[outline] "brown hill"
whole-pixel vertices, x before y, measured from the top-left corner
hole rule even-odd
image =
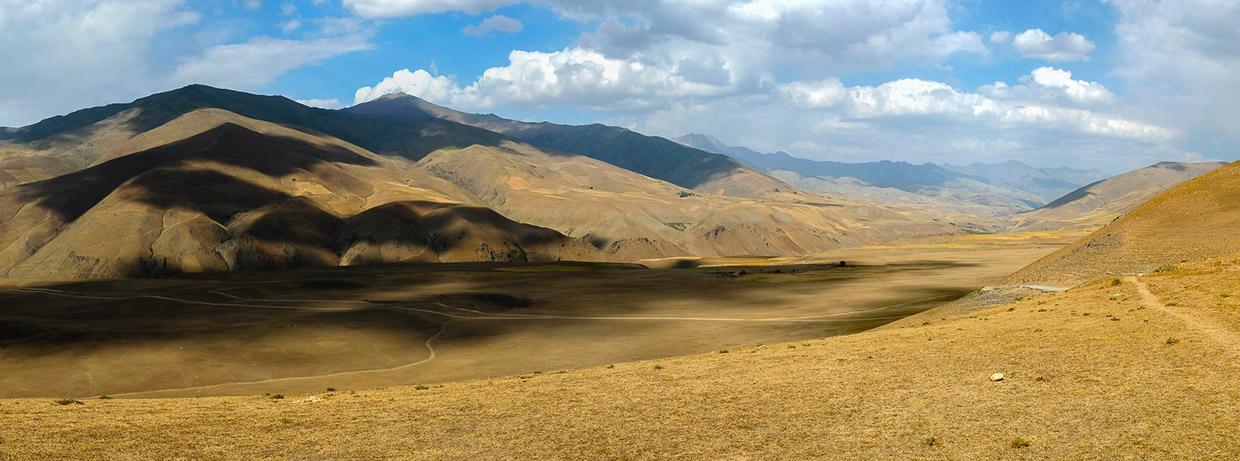
[[[1048,283],[1071,285],[1105,274],[1150,273],[1165,265],[1240,251],[1240,176],[1240,164],[1232,163],[1171,188],[1149,200],[1131,212],[1079,241],[1044,258],[1010,276],[1005,282],[1011,284]]]
[[[1007,231],[1090,230],[1100,227],[1133,210],[1152,197],[1178,184],[1214,170],[1227,163],[1221,162],[1189,163],[1162,162],[1092,183],[1074,191],[1038,209],[1012,216],[1012,223],[1007,226]]]
[[[440,106],[407,94],[393,94],[343,110],[348,113],[379,120],[411,122],[443,120],[480,128],[509,136],[541,149],[586,156],[650,177],[702,193],[747,197],[766,197],[779,192],[794,190],[791,186],[758,171],[727,156],[696,149],[663,138],[647,136],[623,128],[598,124],[574,126],[544,122],[534,123],[509,120],[490,114],[482,115],[465,113]]]
[[[188,115],[187,123],[169,123],[166,132],[185,133],[188,126],[207,130],[184,139],[121,157],[53,179],[13,187],[0,194],[0,242],[0,275],[29,278],[150,276],[163,273],[279,268],[404,261],[459,261],[528,259],[592,259],[594,248],[548,229],[513,222],[484,206],[457,199],[471,196],[453,185],[409,167],[408,163],[379,156],[342,141],[214,110]]]

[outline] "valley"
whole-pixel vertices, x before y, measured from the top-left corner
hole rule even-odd
[[[1063,236],[1030,234],[985,238],[952,238],[833,251],[801,257],[646,261],[652,266],[698,266],[652,270],[636,264],[588,263],[479,263],[396,265],[186,276],[169,279],[64,282],[10,281],[0,292],[0,392],[0,397],[182,397],[312,392],[326,388],[357,389],[443,382],[564,370],[834,336],[867,330],[964,296],[1068,242]]]

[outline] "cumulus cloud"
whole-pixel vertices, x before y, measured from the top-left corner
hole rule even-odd
[[[51,0],[36,2],[17,0],[0,0],[0,53],[5,63],[0,66],[0,89],[0,124],[26,124],[48,116],[77,109],[83,105],[114,102],[118,96],[137,97],[163,86],[157,83],[159,68],[148,62],[152,41],[166,31],[196,23],[201,15],[185,9],[184,0]]]
[[[1007,42],[1011,37],[1011,33],[1007,31],[996,31],[991,33],[989,37],[990,42],[995,43],[1000,43]]]
[[[502,15],[495,15],[482,20],[479,24],[467,26],[462,29],[462,32],[471,36],[480,37],[489,35],[493,32],[505,32],[512,33],[520,31],[524,28],[523,24],[518,20]]]
[[[200,54],[183,58],[173,74],[172,79],[179,82],[198,83],[240,89],[259,88],[291,70],[338,55],[371,47],[364,35],[350,35],[339,37],[332,37],[309,40],[289,40],[266,37],[256,37],[243,43],[211,46]]]
[[[328,109],[340,109],[346,107],[342,102],[337,99],[299,99],[295,101],[306,106]]]
[[[389,18],[402,17],[430,13],[440,13],[450,11],[463,11],[471,14],[490,10],[517,2],[517,0],[342,0],[343,6],[351,10],[360,16],[367,18]]]
[[[1071,72],[1050,67],[1041,67],[1020,78],[1021,85],[1009,85],[1004,82],[999,82],[979,88],[980,93],[998,99],[1013,99],[1050,102],[1059,104],[1102,105],[1113,103],[1117,97],[1101,83],[1072,79]]]
[[[508,66],[488,68],[476,81],[464,86],[458,85],[452,78],[434,75],[424,70],[400,70],[372,87],[363,87],[356,91],[355,103],[362,103],[390,93],[402,92],[425,98],[433,102],[471,110],[486,109],[518,103],[528,106],[568,106],[638,110],[656,107],[674,99],[724,93],[728,88],[690,80],[680,73],[678,62],[651,62],[609,58],[596,51],[579,48],[571,48],[556,52],[514,51],[510,53]]]
[[[1115,73],[1126,82],[1126,89],[1141,105],[1141,109],[1168,124],[1181,126],[1191,134],[1191,149],[1219,158],[1234,160],[1240,150],[1240,109],[1240,52],[1240,33],[1236,27],[1240,22],[1240,6],[1213,0],[1168,0],[1157,2],[1146,0],[1109,0],[1119,11],[1122,18],[1115,27],[1120,61]]]
[[[1065,32],[1061,32],[1052,37],[1041,29],[1030,29],[1015,36],[1013,40],[1013,46],[1022,56],[1042,59],[1053,62],[1064,61],[1090,61],[1089,53],[1095,48],[1095,44],[1086,39],[1083,35]]]

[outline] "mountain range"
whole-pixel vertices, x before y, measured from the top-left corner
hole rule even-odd
[[[456,112],[407,95],[390,96],[345,110],[314,109],[286,99],[194,85],[127,103],[86,109],[0,133],[0,217],[0,274],[12,277],[113,277],[412,261],[543,260],[632,260],[693,255],[791,255],[892,240],[904,236],[962,231],[931,211],[823,197],[789,185],[730,158],[614,127],[535,124]]]

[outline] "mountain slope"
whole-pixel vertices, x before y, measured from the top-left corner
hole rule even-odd
[[[1161,267],[1184,261],[1240,252],[1240,201],[1240,164],[1232,163],[1171,188],[1147,201],[1128,214],[1077,242],[1048,256],[1013,274],[1004,282],[1010,284],[1045,283],[1073,284],[1109,273],[1115,274],[1152,272]]]
[[[1157,164],[1098,181],[1076,190],[1038,209],[1013,216],[1013,223],[1006,228],[1010,231],[1054,230],[1069,229],[1091,229],[1105,224],[1134,209],[1150,198],[1175,185],[1209,172],[1225,164],[1220,162],[1196,163],[1161,162]]]
[[[17,186],[0,194],[0,242],[0,274],[15,278],[57,278],[147,276],[165,273],[263,269],[406,261],[466,261],[521,258],[548,259],[592,259],[593,247],[550,230],[513,222],[486,207],[458,200],[471,194],[416,169],[333,138],[311,134],[217,110],[186,115],[205,131],[175,142],[110,160],[89,168],[49,180]],[[182,126],[173,122],[170,131]]]
[[[439,106],[407,94],[393,94],[342,110],[347,113],[382,120],[408,122],[412,121],[445,120],[501,133],[542,149],[587,156],[641,174],[699,192],[746,197],[764,197],[778,189],[787,190],[791,187],[724,155],[713,154],[679,144],[662,138],[647,136],[622,128],[598,124],[573,126],[550,123],[531,123],[504,119],[491,114],[485,115],[468,114]]]
[[[1051,201],[1083,185],[1106,178],[1106,174],[1095,169],[1083,170],[1063,167],[1059,168],[1036,168],[1014,160],[993,164],[974,163],[969,165],[941,165],[946,169],[975,177],[982,178],[991,184],[1017,189],[1040,197],[1042,204]]]

